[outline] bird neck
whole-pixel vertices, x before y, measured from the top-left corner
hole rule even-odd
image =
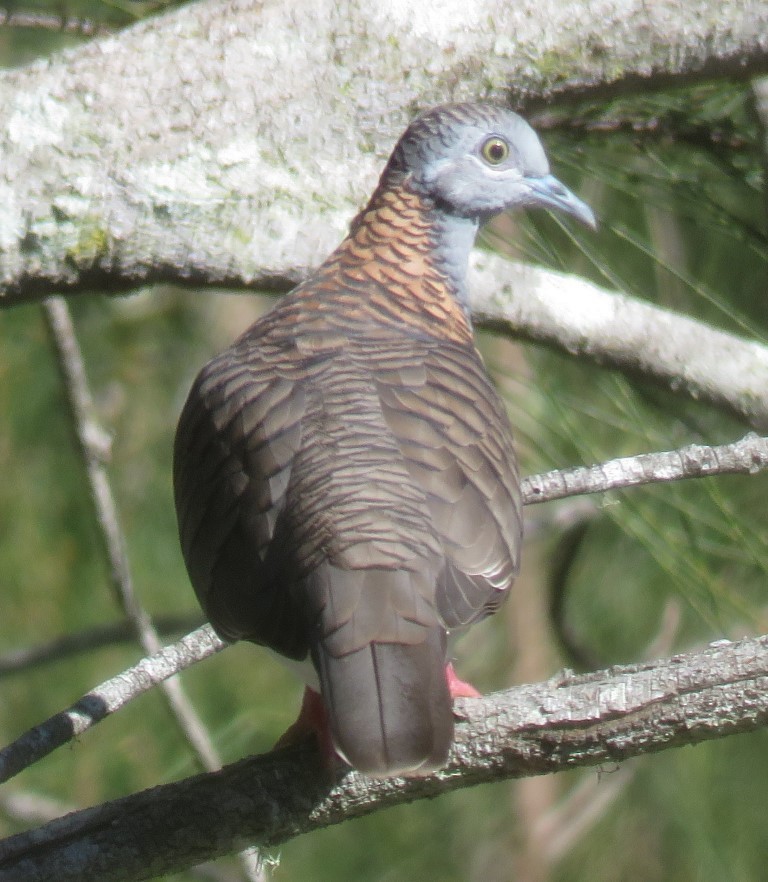
[[[369,290],[368,312],[379,310],[379,320],[384,318],[379,292],[386,292],[389,317],[408,324],[433,336],[447,336],[467,342],[472,340],[467,278],[468,259],[478,227],[477,221],[448,215],[433,203],[402,185],[377,189],[366,208],[353,220],[349,235],[329,261],[329,268],[339,271],[354,288]]]
[[[475,242],[479,226],[477,219],[462,217],[435,210],[434,226],[436,243],[435,248],[439,262],[450,278],[453,294],[466,313],[467,318],[471,323],[471,312],[467,274],[470,254]]]

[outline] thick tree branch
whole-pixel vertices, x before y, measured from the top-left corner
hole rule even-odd
[[[758,430],[768,428],[768,346],[716,329],[695,319],[604,289],[584,279],[532,267],[486,253],[474,253],[471,281],[473,312],[478,323],[532,341],[556,347],[626,373],[658,381],[670,389],[713,404],[741,417]]]
[[[211,0],[182,7],[62,55],[0,76],[0,299],[7,303],[90,286],[120,289],[151,281],[270,286],[292,284],[329,252],[368,193],[397,134],[416,109],[451,99],[486,98],[522,103],[590,90],[643,89],[663,81],[717,75],[748,77],[768,69],[768,3],[763,0],[703,0],[679,5],[676,0],[587,2],[479,0],[413,5],[387,1],[372,5],[362,0],[320,0],[301,10],[283,0]]]
[[[183,7],[55,58],[0,75],[0,304],[10,305],[55,291],[96,286],[115,291],[153,280],[285,289],[302,278],[336,245],[371,187],[396,136],[415,109],[445,100],[480,97],[524,103],[560,94],[637,85],[644,90],[659,79],[721,73],[748,76],[768,69],[768,2],[764,0],[698,0],[694,3],[588,2],[472,0],[441,15],[440,2],[416,9],[386,2],[373,7],[358,0],[322,0],[300,14],[284,0],[215,0]],[[563,347],[611,366],[652,377],[746,417],[757,429],[767,425],[765,349],[737,338],[718,337],[723,358],[701,359],[710,346],[690,342],[692,330],[706,330],[680,317],[604,291],[594,320],[595,292],[577,281],[567,287],[558,275],[529,271],[532,297],[516,298],[513,319],[505,301],[509,270],[485,258],[486,271],[475,287],[487,319],[491,299],[517,334]],[[663,351],[647,342],[664,340]]]
[[[297,835],[398,804],[489,781],[558,771],[574,767],[619,762],[629,757],[761,728],[768,722],[768,637],[732,643],[721,641],[707,649],[658,662],[615,668],[581,677],[565,673],[543,683],[521,687],[480,699],[459,701],[456,743],[446,770],[422,779],[367,780],[352,772],[333,784],[325,779],[313,749],[292,749],[243,760],[215,773],[201,775],[69,815],[34,831],[0,842],[0,877],[5,882],[136,880],[180,870],[187,866],[240,849],[245,843],[274,846]]]

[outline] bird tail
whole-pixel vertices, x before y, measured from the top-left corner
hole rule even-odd
[[[453,738],[453,721],[452,704],[445,673],[445,636],[440,628],[425,629],[425,639],[418,643],[372,642],[347,654],[335,656],[320,642],[313,653],[335,746],[346,761],[360,772],[373,776],[388,776],[400,774],[423,774],[444,766]]]

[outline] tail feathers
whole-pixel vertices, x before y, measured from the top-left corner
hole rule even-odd
[[[427,773],[445,765],[453,736],[452,704],[445,673],[445,636],[439,628],[429,629],[423,642],[415,644],[373,642],[353,652],[336,657],[319,645],[314,653],[335,748],[355,769],[372,776]]]

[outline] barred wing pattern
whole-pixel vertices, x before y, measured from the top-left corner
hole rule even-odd
[[[463,626],[494,610],[516,573],[522,523],[517,475],[506,417],[473,345],[386,332],[361,339],[333,332],[304,334],[293,324],[290,340],[275,340],[275,328],[285,327],[285,316],[270,314],[237,344],[210,363],[196,380],[180,421],[175,454],[175,483],[183,550],[195,591],[216,629],[227,639],[249,639],[294,659],[313,658],[338,748],[359,767],[407,765],[411,756],[443,756],[452,736],[450,701],[445,682],[445,631]],[[292,295],[275,311],[293,311]],[[362,742],[373,755],[360,756]]]
[[[376,383],[385,419],[396,440],[413,482],[425,496],[432,526],[440,540],[444,567],[436,588],[436,601],[442,626],[451,631],[481,619],[498,607],[517,573],[522,530],[521,501],[517,468],[508,421],[475,348],[450,342],[412,341],[399,352],[393,347],[377,363]]]
[[[307,665],[309,684],[320,689],[335,747],[358,770],[372,774],[418,773],[444,765],[454,732],[446,663],[446,632],[469,625],[498,608],[517,572],[521,535],[521,499],[509,424],[472,340],[466,279],[468,259],[479,224],[506,209],[536,206],[561,210],[594,227],[592,210],[550,174],[546,155],[535,133],[519,116],[504,108],[471,103],[440,106],[417,117],[399,140],[365,209],[353,220],[349,235],[313,275],[199,374],[181,417],[175,448],[175,493],[183,551],[193,585],[215,628],[227,639],[249,639]]]

